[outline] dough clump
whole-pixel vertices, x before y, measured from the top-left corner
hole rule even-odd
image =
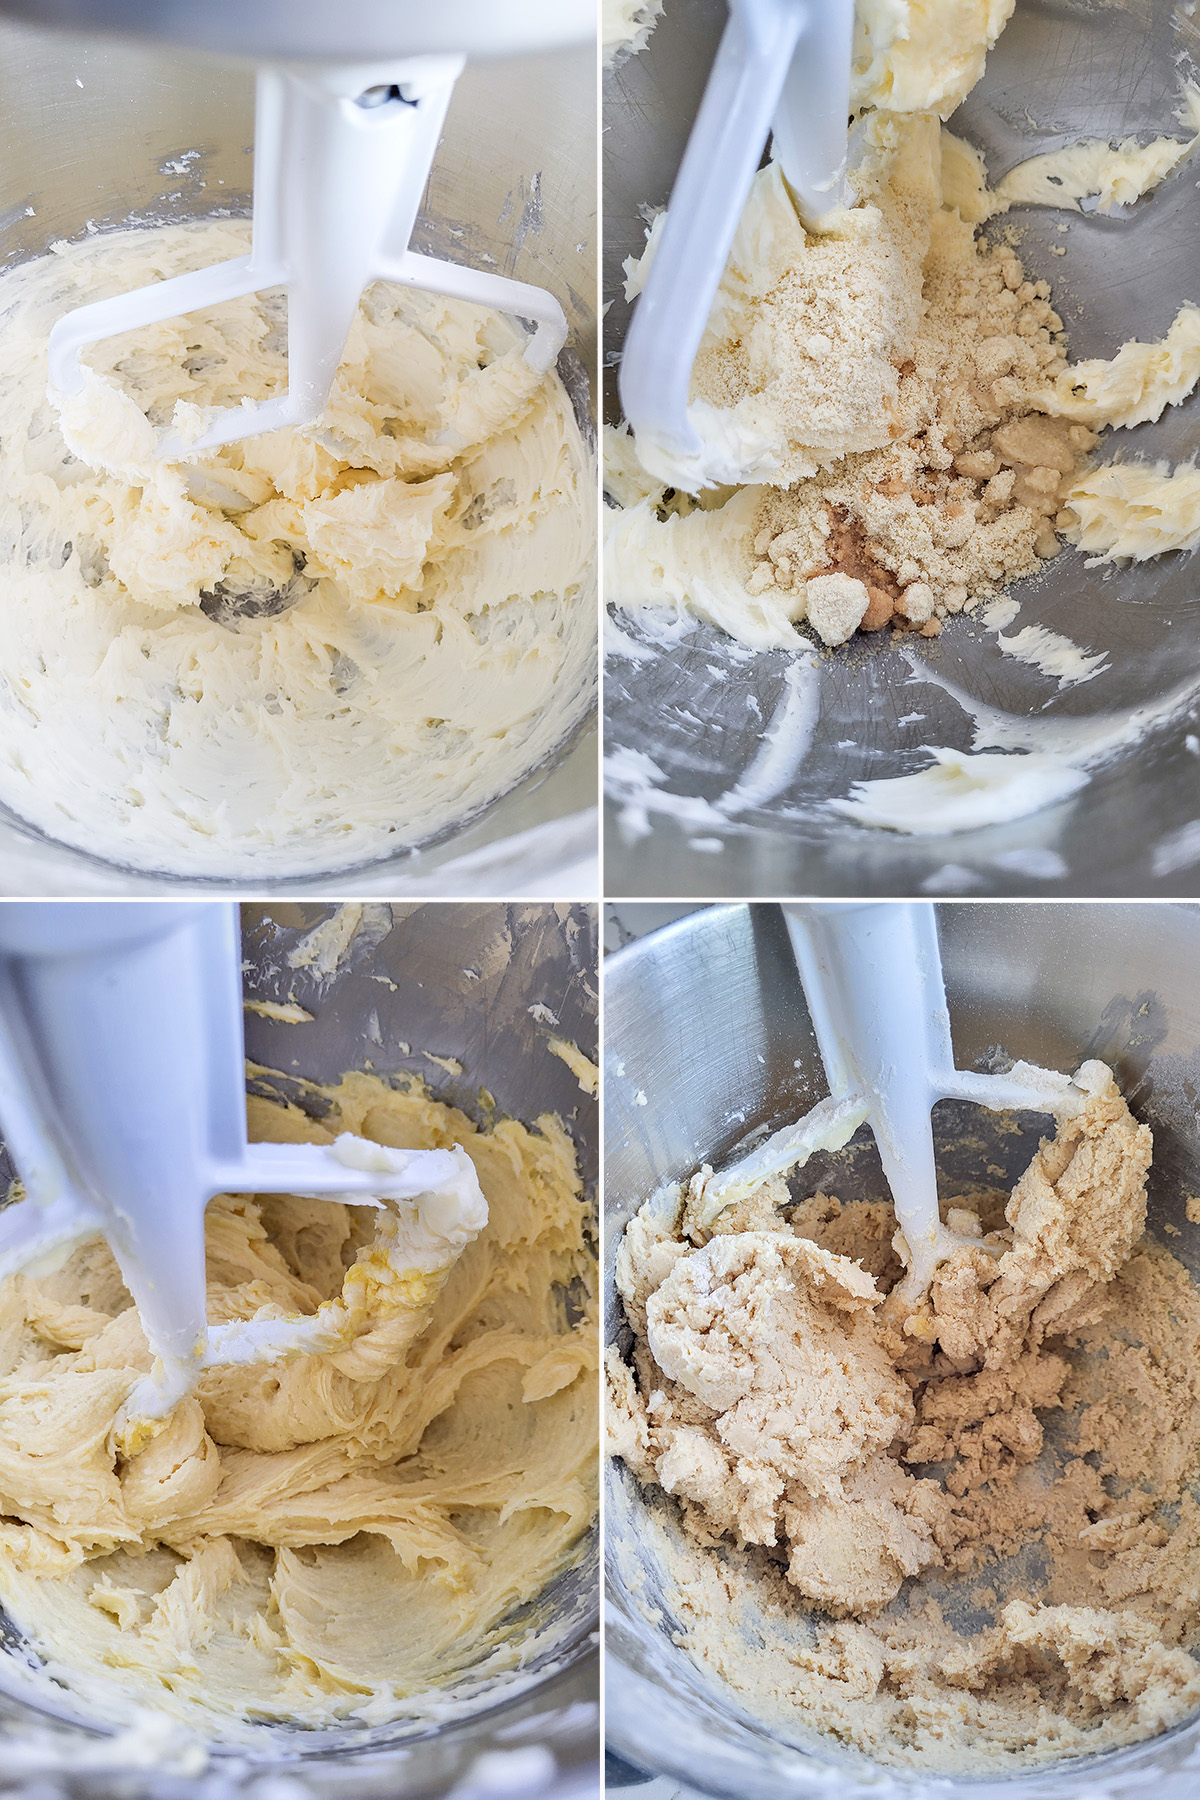
[[[806,615],[826,645],[836,645],[848,641],[862,622],[871,605],[871,591],[860,581],[847,575],[835,574],[813,577],[806,586]]]
[[[151,1361],[137,1314],[106,1243],[94,1239],[51,1276],[10,1278],[0,1289],[0,1602],[72,1696],[105,1719],[130,1719],[150,1705],[204,1738],[248,1742],[259,1720],[314,1726],[418,1717],[447,1683],[519,1670],[540,1630],[508,1621],[568,1564],[594,1515],[596,1335],[585,1214],[571,1142],[556,1119],[482,1130],[416,1085],[402,1093],[360,1073],[308,1095],[323,1124],[293,1105],[250,1101],[252,1139],[332,1143],[340,1128],[390,1148],[465,1148],[488,1203],[488,1223],[450,1264],[392,1279],[351,1342],[288,1362],[212,1369],[143,1447],[122,1455],[115,1437],[119,1411]],[[285,1197],[224,1196],[211,1203],[206,1220],[210,1318],[215,1324],[265,1314],[314,1314],[373,1271],[374,1209]],[[567,1318],[566,1290],[583,1296],[582,1317]],[[541,1642],[553,1641],[554,1621],[541,1620]]]
[[[968,1195],[948,1209],[945,1223],[968,1242],[941,1266],[919,1312],[900,1305],[890,1204],[820,1195],[795,1204],[782,1180],[770,1180],[703,1228],[698,1192],[669,1190],[634,1215],[618,1248],[617,1281],[633,1336],[631,1359],[608,1352],[610,1447],[645,1488],[663,1592],[686,1646],[761,1716],[822,1728],[882,1761],[947,1770],[1002,1769],[1135,1741],[1179,1721],[1200,1703],[1200,1667],[1189,1653],[1200,1564],[1200,1512],[1189,1486],[1200,1470],[1200,1298],[1180,1264],[1144,1239],[1151,1131],[1134,1121],[1107,1068],[1092,1063],[1079,1073],[1089,1102],[1042,1145],[1010,1196]]]

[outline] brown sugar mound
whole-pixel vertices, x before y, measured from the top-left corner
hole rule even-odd
[[[867,588],[869,603],[858,629],[867,632],[879,630],[892,619],[896,603],[903,591],[892,573],[881,564],[871,552],[859,523],[852,519],[844,507],[833,507],[829,516],[828,561],[818,574],[839,572],[861,581]]]

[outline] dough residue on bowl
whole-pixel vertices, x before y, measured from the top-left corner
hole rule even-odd
[[[394,1278],[358,1337],[334,1352],[274,1364],[210,1369],[145,1446],[126,1456],[117,1449],[117,1415],[151,1362],[137,1313],[106,1243],[94,1239],[51,1276],[10,1278],[0,1293],[0,1601],[54,1678],[87,1713],[111,1722],[156,1708],[206,1739],[246,1741],[257,1721],[324,1727],[445,1716],[451,1687],[466,1693],[515,1676],[562,1631],[551,1607],[530,1606],[571,1563],[596,1510],[594,1259],[571,1141],[556,1118],[477,1129],[462,1112],[433,1100],[417,1080],[402,1092],[367,1074],[348,1074],[336,1088],[308,1090],[320,1124],[297,1106],[250,1099],[252,1139],[328,1143],[343,1129],[392,1148],[463,1147],[473,1162],[489,1209],[486,1227],[444,1268]],[[315,1312],[341,1294],[350,1270],[370,1262],[375,1209],[287,1197],[224,1196],[211,1203],[206,1220],[210,1320]]]
[[[930,1770],[986,1772],[1098,1751],[1155,1735],[1200,1707],[1200,1665],[1192,1654],[1200,1573],[1200,1296],[1180,1262],[1144,1236],[1151,1132],[1133,1119],[1108,1070],[1090,1064],[1090,1102],[1044,1143],[1010,1195],[968,1194],[945,1210],[948,1226],[977,1240],[943,1263],[920,1312],[899,1307],[891,1204],[818,1195],[795,1204],[782,1180],[766,1183],[703,1229],[697,1195],[675,1187],[643,1205],[618,1248],[617,1281],[633,1336],[631,1359],[609,1350],[611,1448],[645,1489],[661,1595],[677,1639],[747,1710],[793,1738],[816,1727],[877,1760]]]
[[[647,42],[662,11],[663,0],[603,0],[602,15],[602,46],[604,66],[609,67],[621,56],[638,52]]]
[[[71,455],[47,393],[47,335],[68,309],[246,252],[248,223],[220,220],[94,236],[5,273],[0,286],[0,803],[51,837],[115,862],[188,874],[256,877],[326,870],[389,855],[465,820],[555,752],[586,712],[594,682],[593,513],[588,456],[563,382],[529,369],[520,328],[492,311],[378,282],[365,292],[325,414],[311,426],[280,430],[174,465],[153,460],[154,427],[197,428],[208,410],[282,392],[287,375],[285,296],[269,292],[127,334],[89,349],[84,391],[67,405],[69,434],[89,461]]]

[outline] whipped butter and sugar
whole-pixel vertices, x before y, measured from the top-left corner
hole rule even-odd
[[[308,1312],[283,1309],[274,1298],[248,1318],[225,1323],[211,1333],[209,1353],[200,1367],[274,1364],[290,1356],[339,1353],[339,1367],[349,1373],[349,1351],[362,1364],[361,1344],[388,1325],[386,1352],[393,1355],[428,1325],[435,1301],[460,1255],[488,1224],[488,1206],[470,1157],[459,1143],[431,1152],[392,1148],[345,1131],[328,1146],[330,1156],[344,1166],[376,1177],[372,1234],[347,1269],[340,1291]],[[136,1418],[131,1429],[145,1438],[147,1422]],[[132,1414],[140,1395],[136,1389],[125,1411]],[[395,1333],[397,1319],[404,1320],[401,1335]],[[374,1355],[381,1355],[382,1345],[377,1339]]]
[[[589,597],[592,526],[587,455],[563,384],[528,369],[518,327],[488,310],[378,283],[365,292],[324,417],[312,426],[277,431],[173,466],[153,459],[155,427],[197,436],[208,409],[271,396],[287,381],[283,297],[265,293],[128,334],[88,351],[85,390],[65,408],[71,454],[46,391],[46,339],[54,320],[75,306],[245,252],[247,223],[213,221],[95,236],[5,274],[0,296],[0,802],[51,837],[125,864],[202,875],[284,874],[346,866],[424,839],[481,808],[553,751],[587,708],[593,681],[594,623]]]
[[[1096,461],[1097,432],[1152,421],[1191,392],[1200,374],[1200,311],[1186,298],[1162,343],[1126,343],[1112,360],[1072,364],[1047,282],[1028,279],[1010,239],[983,242],[976,227],[1019,201],[1090,200],[1107,211],[1153,189],[1196,145],[1198,94],[1186,86],[1178,117],[1188,137],[1114,145],[1088,141],[1019,166],[990,193],[981,156],[942,124],[982,74],[985,57],[1011,12],[1011,4],[863,2],[857,12],[852,95],[859,114],[849,177],[857,203],[831,212],[814,233],[804,231],[776,163],[756,175],[693,372],[689,416],[703,450],[684,459],[662,443],[612,436],[607,568],[610,598],[626,606],[676,605],[756,648],[794,648],[814,638],[830,646],[885,626],[935,637],[947,616],[975,609],[1057,553],[1064,538],[1098,557],[1145,557],[1197,542],[1194,470]],[[651,266],[665,215],[658,215],[626,286],[633,298]],[[836,606],[822,584],[841,579]]]
[[[206,1213],[209,1320],[232,1329],[300,1318],[315,1328],[309,1353],[204,1369],[195,1388],[141,1441],[121,1449],[116,1421],[153,1361],[134,1305],[104,1240],[83,1244],[56,1271],[0,1284],[0,1601],[52,1678],[92,1715],[118,1722],[164,1716],[201,1740],[251,1744],[264,1721],[312,1728],[411,1719],[437,1725],[488,1679],[519,1681],[536,1651],[556,1646],[561,1620],[521,1613],[573,1559],[595,1512],[597,1350],[588,1219],[571,1141],[555,1117],[481,1128],[414,1082],[404,1092],[363,1073],[307,1095],[322,1117],[253,1097],[248,1104],[251,1139],[313,1143],[395,1181],[413,1151],[446,1153],[460,1166],[440,1199],[381,1209],[292,1196],[218,1196]]]

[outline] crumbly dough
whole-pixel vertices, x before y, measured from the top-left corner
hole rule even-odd
[[[1096,432],[1082,420],[1058,416],[1053,397],[1070,374],[1047,284],[1027,281],[1012,247],[977,242],[975,221],[943,201],[947,156],[964,149],[929,116],[872,115],[874,150],[855,173],[863,204],[833,216],[820,236],[805,236],[775,164],[757,174],[730,261],[727,296],[716,309],[694,373],[692,412],[707,446],[704,478],[722,482],[697,505],[679,497],[665,505],[662,482],[694,487],[651,446],[610,437],[614,496],[624,503],[605,520],[608,598],[633,607],[674,601],[758,649],[802,644],[809,579],[838,572],[864,582],[872,598],[859,627],[938,633],[946,615],[973,610],[1058,551],[1057,516]]]
[[[757,1713],[790,1730],[815,1726],[881,1760],[929,1769],[985,1771],[1104,1749],[1153,1735],[1200,1706],[1200,1666],[1189,1652],[1200,1580],[1200,1511],[1191,1489],[1200,1468],[1200,1298],[1179,1262],[1144,1238],[1151,1132],[1134,1121],[1108,1070],[1088,1065],[1089,1104],[1044,1143],[1009,1197],[975,1194],[949,1207],[945,1222],[972,1242],[942,1265],[917,1315],[899,1306],[891,1206],[819,1195],[796,1205],[781,1181],[767,1182],[704,1229],[699,1201],[685,1188],[647,1203],[625,1229],[616,1276],[634,1338],[631,1362],[608,1352],[611,1447],[646,1488],[653,1553],[667,1578],[662,1595],[687,1647]]]
[[[594,538],[587,456],[562,382],[530,372],[517,326],[484,309],[378,283],[366,292],[324,417],[310,427],[277,431],[173,467],[148,461],[152,427],[280,389],[287,369],[281,294],[256,295],[91,348],[92,378],[71,410],[71,428],[106,474],[70,456],[46,392],[49,325],[68,308],[245,252],[248,226],[235,219],[186,226],[99,235],[4,274],[0,294],[0,802],[49,835],[115,861],[200,875],[277,875],[347,866],[427,837],[483,806],[555,749],[588,705],[596,629],[588,592]]]
[[[415,1084],[403,1093],[368,1075],[308,1095],[323,1124],[293,1106],[250,1100],[252,1138],[330,1143],[338,1128],[398,1148],[465,1147],[488,1202],[488,1225],[449,1268],[428,1279],[416,1271],[387,1296],[386,1318],[339,1352],[276,1365],[212,1369],[139,1454],[116,1454],[113,1426],[126,1395],[150,1364],[136,1310],[102,1239],[80,1248],[56,1275],[9,1279],[0,1290],[0,1601],[72,1693],[107,1720],[153,1705],[208,1738],[246,1738],[249,1721],[278,1720],[313,1726],[420,1715],[432,1692],[457,1678],[514,1671],[529,1649],[529,1629],[504,1622],[566,1566],[594,1514],[596,1343],[591,1300],[568,1315],[564,1294],[591,1295],[594,1271],[571,1142],[556,1119],[482,1130]],[[310,1314],[341,1291],[358,1249],[372,1237],[372,1209],[325,1202],[243,1196],[214,1200],[207,1216],[209,1311],[214,1322],[249,1317],[264,1306]]]
[[[1113,359],[1072,365],[1047,282],[1027,280],[1010,233],[989,246],[976,227],[1013,204],[1097,196],[1103,210],[1149,191],[1194,150],[1198,138],[1077,145],[1019,165],[991,192],[981,154],[940,126],[974,82],[1011,9],[1005,5],[918,6],[906,0],[861,0],[857,14],[855,105],[863,111],[852,133],[849,178],[856,204],[832,210],[812,232],[802,226],[777,164],[755,175],[694,367],[688,414],[701,449],[685,453],[672,441],[612,433],[606,457],[615,507],[605,524],[608,599],[631,610],[673,605],[716,625],[750,648],[792,648],[825,635],[808,611],[809,582],[838,574],[864,583],[870,599],[857,628],[939,635],[946,617],[976,608],[1056,555],[1064,539],[1103,558],[1193,547],[1199,526],[1183,484],[1158,485],[1155,498],[1170,515],[1147,531],[1103,469],[1085,467],[1101,429],[1135,426],[1182,402],[1200,379],[1198,308],[1187,302],[1162,343],[1127,343]],[[641,292],[666,225],[662,212],[653,219],[643,256],[626,264],[628,297]],[[1178,117],[1191,134],[1200,127],[1200,92],[1186,83]]]

